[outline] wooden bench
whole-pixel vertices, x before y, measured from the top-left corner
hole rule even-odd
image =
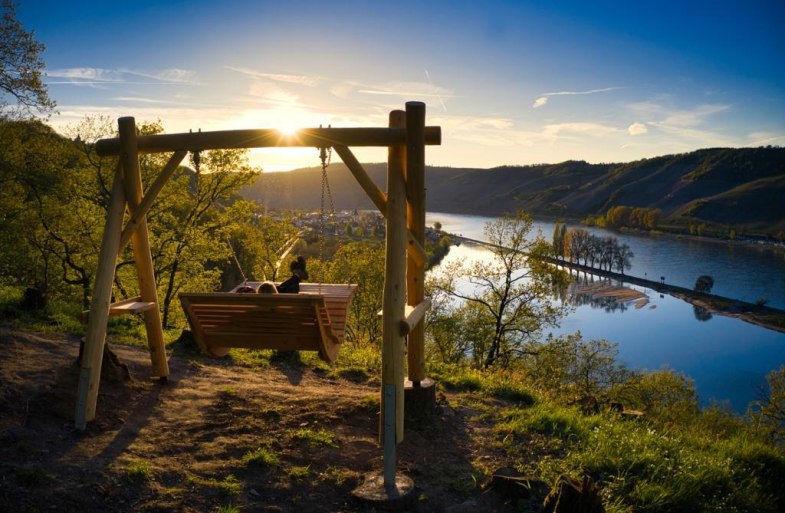
[[[344,339],[348,309],[357,290],[357,285],[302,283],[298,294],[216,293],[181,293],[179,297],[196,341],[204,353],[218,357],[226,355],[230,348],[241,348],[318,351],[320,357],[327,362],[333,362]],[[260,282],[250,282],[245,285],[257,288]]]

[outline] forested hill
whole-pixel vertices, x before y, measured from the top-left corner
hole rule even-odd
[[[581,161],[525,166],[507,166],[490,169],[428,167],[426,171],[427,207],[429,211],[492,215],[523,208],[537,216],[572,219],[605,214],[609,208],[619,205],[661,209],[661,222],[683,226],[700,223],[717,226],[731,225],[746,232],[775,235],[785,229],[785,148],[717,148],[614,164],[591,164]],[[321,194],[320,168],[309,168],[286,173],[266,173],[245,191],[245,195],[274,208],[319,208]],[[371,208],[371,204],[346,168],[336,162],[329,167],[329,180],[336,209]],[[381,188],[385,189],[385,164],[368,164],[365,168]]]

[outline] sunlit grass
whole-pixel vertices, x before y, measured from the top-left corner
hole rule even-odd
[[[294,432],[291,439],[305,442],[313,446],[334,447],[338,447],[338,445],[333,434],[323,429],[315,430],[305,428],[301,428]]]
[[[241,459],[242,463],[247,466],[254,465],[269,467],[277,466],[280,462],[280,460],[278,456],[272,449],[264,447],[260,447],[255,450],[247,452]]]

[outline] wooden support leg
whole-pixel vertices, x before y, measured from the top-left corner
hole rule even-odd
[[[102,359],[117,256],[125,206],[125,197],[122,167],[118,164],[114,179],[102,241],[96,278],[94,286],[84,349],[82,357],[75,416],[75,428],[84,431],[87,423],[95,418],[97,400],[100,381]]]
[[[407,147],[406,160],[407,227],[409,231],[417,242],[424,247],[425,221],[425,144],[424,140],[425,118],[425,104],[421,102],[407,102],[406,108]],[[408,378],[416,386],[425,379],[424,337],[424,323],[420,321],[408,336]],[[417,306],[424,301],[425,262],[419,262],[410,255],[407,260],[407,301],[410,306]]]
[[[137,227],[131,238],[132,242],[142,301],[155,303],[156,307],[145,311],[144,316],[152,365],[152,375],[156,377],[165,377],[169,375],[168,363],[166,357],[160,313],[146,221],[146,216],[142,215],[137,218]],[[125,117],[118,120],[120,137],[123,150],[121,156],[125,172],[125,187],[128,205],[132,218],[142,201],[142,187],[135,121],[133,117]]]
[[[385,282],[383,295],[382,410],[384,458],[384,486],[395,486],[395,445],[403,439],[403,384],[404,364],[403,357],[405,338],[401,335],[400,324],[405,317],[406,289],[406,203],[404,177],[405,161],[405,146],[390,146],[388,156],[386,222],[387,232],[386,249]],[[390,115],[390,128],[404,127],[405,122],[405,113],[401,111],[393,111]],[[393,421],[390,409],[395,412]]]

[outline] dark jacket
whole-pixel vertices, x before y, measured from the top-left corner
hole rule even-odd
[[[299,286],[301,279],[294,273],[290,278],[278,285],[277,286],[278,293],[299,293]]]

